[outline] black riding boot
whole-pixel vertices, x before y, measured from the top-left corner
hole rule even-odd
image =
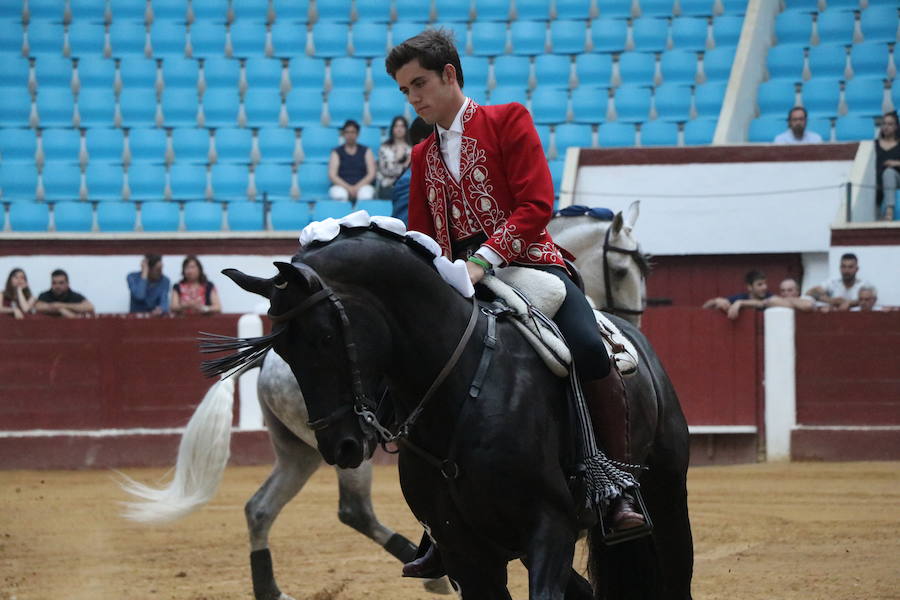
[[[614,368],[608,376],[582,384],[587,407],[590,414],[595,437],[598,444],[610,459],[623,463],[631,463],[630,449],[628,405],[622,375]],[[634,498],[626,492],[612,503],[609,513],[609,521],[613,531],[618,532],[645,525],[645,518],[636,507]]]
[[[409,563],[404,564],[402,572],[403,577],[432,579],[436,579],[444,576],[446,571],[443,565],[438,547],[433,543],[427,534],[423,534],[419,547],[416,559]]]

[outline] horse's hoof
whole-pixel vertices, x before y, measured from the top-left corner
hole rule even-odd
[[[282,592],[280,595],[278,600],[295,600],[294,598]]]
[[[437,579],[431,579],[423,581],[423,588],[430,593],[440,595],[448,595],[453,593],[447,577],[442,577]]]

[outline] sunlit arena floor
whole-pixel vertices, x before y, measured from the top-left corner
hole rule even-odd
[[[735,600],[900,599],[900,463],[793,463],[694,468],[689,475],[690,507],[695,546],[694,598]],[[208,506],[180,522],[162,527],[140,526],[120,519],[118,503],[126,498],[107,471],[0,471],[0,600],[62,598],[73,600],[137,599],[224,600],[252,598],[243,505],[269,473],[266,467],[229,467],[218,495]],[[299,600],[411,600],[432,597],[418,581],[400,578],[400,564],[379,547],[337,521],[337,477],[331,468],[321,468],[276,522],[270,538],[275,570],[281,589]],[[381,521],[417,542],[421,531],[402,499],[395,467],[378,466],[375,473],[374,503]],[[510,564],[510,588],[514,599],[528,598],[524,567]],[[164,470],[128,470],[129,475],[147,483],[160,480]],[[583,571],[585,552],[581,546],[576,552],[576,567]]]

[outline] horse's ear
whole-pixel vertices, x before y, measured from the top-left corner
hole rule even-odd
[[[279,262],[273,263],[279,271],[279,279],[289,284],[292,283],[301,287],[309,291],[317,291],[325,286],[316,272],[310,267],[300,262],[291,263]]]
[[[640,200],[636,200],[628,206],[625,212],[626,213],[624,226],[629,230],[633,229],[639,216],[640,208]]]
[[[268,298],[271,296],[275,278],[265,279],[245,274],[237,269],[229,268],[221,272],[228,277],[244,290]]]
[[[611,225],[612,233],[617,236],[621,230],[623,226],[624,222],[623,216],[621,210],[615,214]]]

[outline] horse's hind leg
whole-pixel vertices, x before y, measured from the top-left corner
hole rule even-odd
[[[255,600],[289,600],[288,596],[281,593],[275,581],[270,552],[268,546],[268,536],[271,526],[284,506],[297,494],[323,460],[317,450],[311,447],[288,431],[267,409],[263,407],[276,457],[275,465],[269,477],[248,502],[245,507],[251,546],[251,570]]]
[[[375,515],[371,500],[372,466],[368,460],[355,469],[337,469],[339,481],[339,507],[338,514],[340,521],[373,540],[402,562],[409,562],[415,558],[417,547],[411,541],[380,523]]]

